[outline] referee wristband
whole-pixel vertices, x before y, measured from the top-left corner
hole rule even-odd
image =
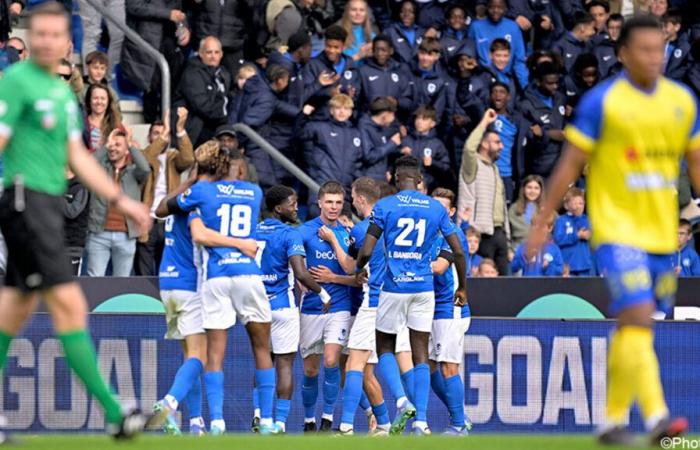
[[[331,297],[323,287],[319,295],[321,301],[324,305],[329,303],[331,301]]]

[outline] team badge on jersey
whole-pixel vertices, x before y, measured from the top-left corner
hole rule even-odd
[[[427,87],[428,92],[431,94],[435,92],[436,90],[436,85],[433,83],[429,83]]]
[[[392,81],[396,83],[397,82],[399,81],[399,77],[398,74],[394,73],[392,73],[391,77]]]
[[[559,112],[562,116],[566,114],[565,113],[566,111],[564,106],[562,106],[564,105],[560,106],[558,110]]]
[[[352,72],[349,70],[347,70],[344,72],[344,76],[346,80],[351,80],[352,78]]]
[[[356,147],[360,147],[361,143],[361,142],[360,138],[356,137],[353,140],[353,145]]]

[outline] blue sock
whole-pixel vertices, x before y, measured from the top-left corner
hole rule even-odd
[[[391,424],[389,417],[388,410],[385,403],[383,401],[381,404],[372,406],[373,412],[377,421],[378,426],[389,425]]]
[[[285,399],[280,399],[278,398],[276,402],[275,415],[275,421],[278,422],[286,423],[290,411],[291,405],[291,400]]]
[[[331,415],[333,414],[339,391],[340,371],[339,365],[335,367],[324,367],[324,377],[323,396],[324,400],[323,413],[327,415]]]
[[[259,414],[260,404],[259,391],[256,382],[256,386],[253,389],[252,395],[252,399],[254,411],[258,412]]]
[[[431,375],[431,386],[433,391],[443,403],[447,408],[448,406],[446,395],[446,391],[445,380],[441,373],[440,369],[438,367]]]
[[[456,427],[462,428],[465,422],[464,411],[464,385],[459,375],[459,374],[445,380],[447,406],[451,416],[451,424]]]
[[[364,390],[362,390],[359,404],[360,408],[364,411],[366,411],[371,408],[371,405]]]
[[[179,403],[182,402],[187,395],[195,380],[198,379],[203,370],[203,364],[198,358],[189,358],[181,365],[176,374],[172,385],[167,394],[171,396]]]
[[[223,372],[207,372],[204,377],[206,388],[207,398],[210,415],[210,420],[223,420],[223,396],[224,374]]]
[[[302,384],[302,401],[305,412],[305,418],[315,418],[315,412],[318,395],[318,375],[312,377],[304,376]]]
[[[200,417],[202,416],[202,377],[200,376],[195,379],[185,399],[189,416],[190,419]]]
[[[346,371],[345,384],[343,391],[342,410],[341,423],[352,425],[354,422],[355,413],[361,398],[363,375],[361,371]],[[324,414],[325,412],[325,405],[324,407]]]
[[[378,365],[381,373],[389,387],[391,393],[395,400],[407,396],[401,381],[401,377],[399,367],[394,355],[391,353],[385,353],[380,355]]]
[[[266,369],[255,369],[255,383],[258,391],[261,415],[261,419],[268,419],[272,420],[273,414],[273,404],[275,384],[275,368],[270,368]]]
[[[415,366],[413,370],[414,374],[415,392],[416,421],[420,421],[427,422],[427,410],[430,387],[430,372],[428,364],[423,363]]]
[[[406,392],[410,401],[415,403],[415,385],[414,372],[414,368],[412,368],[407,371],[401,375],[401,379],[403,383]]]

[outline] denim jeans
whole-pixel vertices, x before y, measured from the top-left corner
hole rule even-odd
[[[124,232],[119,232],[103,231],[105,232],[95,233],[90,232],[87,239],[86,247],[88,258],[88,276],[105,276],[106,271],[110,258],[112,262],[113,276],[122,277],[127,277],[131,275],[136,247],[136,238],[129,238],[128,234]]]

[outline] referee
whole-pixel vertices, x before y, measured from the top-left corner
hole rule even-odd
[[[45,300],[68,364],[104,409],[108,433],[117,438],[129,438],[160,419],[137,411],[123,412],[121,406],[98,370],[94,347],[87,329],[87,304],[79,285],[74,281],[64,241],[63,195],[66,188],[65,174],[67,163],[90,190],[106,199],[144,232],[150,227],[150,220],[147,208],[125,196],[85,149],[81,139],[81,120],[73,92],[54,74],[59,62],[68,50],[70,40],[69,19],[63,6],[53,1],[37,7],[31,14],[28,33],[32,54],[29,60],[12,66],[0,81],[0,147],[5,165],[4,192],[0,200],[0,227],[8,245],[8,265],[5,285],[0,291],[0,368],[4,365],[11,342],[36,307],[40,296]]]

